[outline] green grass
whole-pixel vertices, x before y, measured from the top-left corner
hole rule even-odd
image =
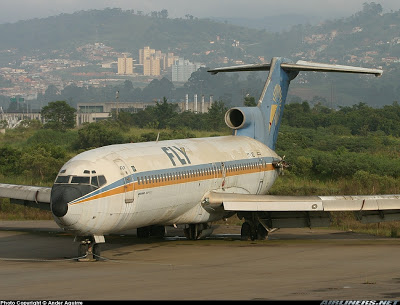
[[[10,203],[8,199],[4,199],[0,198],[0,220],[52,220],[53,217],[50,211],[46,211],[20,205]]]

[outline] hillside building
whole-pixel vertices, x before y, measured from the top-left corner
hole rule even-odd
[[[181,58],[177,59],[172,66],[172,82],[186,82],[190,78],[192,73],[196,71],[201,67],[205,67],[206,66],[199,63],[192,63],[188,60]]]
[[[125,56],[122,58],[118,58],[118,72],[116,72],[120,75],[132,75],[133,73],[133,60],[132,58],[128,58]]]
[[[173,65],[174,61],[179,58],[173,54],[175,53],[166,53],[168,54],[163,53],[159,50],[151,49],[148,45],[142,49],[139,50],[139,64],[143,66],[143,75],[148,76],[160,76],[162,72],[166,70]]]

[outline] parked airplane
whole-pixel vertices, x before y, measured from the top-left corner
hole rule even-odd
[[[294,79],[300,71],[362,73],[381,76],[382,70],[299,61],[295,63],[285,58],[276,57],[268,64],[250,65],[213,69],[211,73],[243,71],[270,71],[256,107],[235,107],[227,111],[225,118],[226,123],[234,132],[229,136],[161,141],[142,143],[111,145],[83,152],[69,160],[60,170],[52,188],[4,184],[0,184],[0,197],[11,198],[12,202],[44,208],[50,208],[57,224],[66,231],[73,232],[80,242],[79,255],[83,256],[89,254],[100,258],[100,244],[105,242],[105,235],[129,229],[137,229],[139,238],[153,235],[164,236],[165,226],[185,225],[186,238],[195,239],[211,234],[210,223],[236,214],[245,220],[241,229],[241,239],[265,239],[270,228],[329,226],[329,211],[349,210],[357,212],[360,219],[366,221],[379,221],[399,219],[400,195],[360,196],[310,196],[302,197],[266,195],[285,165],[285,161],[274,152],[278,132],[290,81]]]

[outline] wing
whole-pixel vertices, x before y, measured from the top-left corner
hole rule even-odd
[[[257,217],[272,228],[287,227],[306,227],[329,226],[330,220],[330,212],[345,211],[353,211],[357,219],[364,223],[391,221],[396,220],[400,220],[400,195],[349,196],[285,196],[263,195],[235,194],[231,194],[211,192],[203,199],[203,206],[208,206],[214,209],[222,206],[225,211],[242,213],[251,212],[257,212]]]
[[[10,202],[13,203],[20,204],[45,210],[50,210],[50,201],[51,187],[26,186],[26,185],[0,184],[0,198],[10,198]]]

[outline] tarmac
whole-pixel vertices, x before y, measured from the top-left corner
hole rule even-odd
[[[193,241],[184,238],[181,230],[168,228],[165,239],[137,239],[135,230],[105,237],[107,242],[102,246],[102,260],[94,262],[82,262],[77,260],[78,244],[73,242],[74,237],[58,228],[54,221],[0,221],[0,300],[162,300],[400,300],[400,264],[399,260],[400,240],[396,238],[385,238],[364,234],[327,229],[280,229],[270,234],[267,241],[240,241],[240,226],[221,225],[215,229],[213,234],[204,240]]]

